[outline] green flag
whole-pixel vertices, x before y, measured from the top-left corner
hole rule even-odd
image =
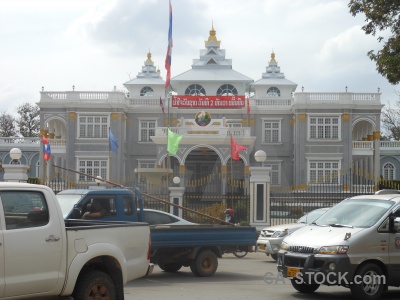
[[[169,153],[176,154],[178,150],[179,146],[179,144],[183,136],[184,135],[177,134],[173,132],[168,128],[168,133],[167,150]]]

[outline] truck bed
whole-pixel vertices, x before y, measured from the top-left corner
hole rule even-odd
[[[186,247],[209,246],[229,246],[250,245],[254,245],[257,238],[256,228],[249,226],[212,225],[152,225],[150,228],[152,244],[152,249],[167,247]]]

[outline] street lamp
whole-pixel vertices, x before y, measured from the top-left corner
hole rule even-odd
[[[258,150],[254,155],[254,157],[256,161],[261,163],[261,164],[266,161],[267,155],[264,150]]]
[[[11,164],[20,164],[20,158],[22,157],[22,153],[20,149],[18,148],[12,148],[9,153],[11,158],[12,159]]]
[[[100,183],[103,181],[101,176],[96,176],[95,181],[97,184],[97,186],[100,186]]]

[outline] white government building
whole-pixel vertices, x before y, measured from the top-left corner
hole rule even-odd
[[[180,185],[188,187],[187,191],[203,195],[228,192],[245,193],[249,185],[250,167],[260,165],[254,158],[254,152],[264,150],[268,157],[262,164],[270,168],[270,182],[272,187],[288,187],[302,190],[313,184],[340,184],[344,190],[349,188],[349,182],[341,182],[344,175],[355,175],[374,180],[381,178],[395,179],[400,177],[399,153],[400,145],[396,142],[380,142],[380,118],[382,105],[379,92],[362,93],[344,92],[320,93],[309,93],[292,81],[286,79],[273,52],[266,61],[264,70],[260,69],[260,78],[255,80],[232,69],[232,60],[226,58],[213,26],[198,58],[194,59],[190,70],[171,78],[171,92],[166,93],[165,84],[149,53],[137,77],[123,84],[127,90],[97,91],[41,91],[39,103],[40,109],[41,134],[46,134],[51,144],[52,156],[45,170],[40,139],[26,139],[3,138],[0,144],[1,161],[6,164],[10,160],[8,152],[11,147],[18,146],[23,152],[22,162],[30,166],[29,176],[51,179],[58,175],[68,181],[93,180],[81,174],[96,176],[127,186],[140,183],[155,187],[166,185],[166,174],[170,174],[169,180],[178,175],[181,180]],[[166,153],[167,127],[183,137],[176,155]],[[240,152],[240,160],[232,162],[230,158],[230,135],[248,150]],[[109,152],[109,127],[118,141],[118,152]],[[83,174],[69,172],[62,168],[77,170]],[[165,115],[161,110],[160,97],[164,103]]]

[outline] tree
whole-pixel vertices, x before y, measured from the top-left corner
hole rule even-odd
[[[381,114],[381,122],[383,129],[387,131],[386,132],[385,138],[391,139],[394,140],[400,140],[400,101],[398,101],[396,105],[398,109],[393,109],[390,104],[390,103],[382,109]]]
[[[7,113],[3,111],[1,112],[0,113],[0,135],[3,137],[14,137],[16,134],[17,133],[15,125],[16,121],[14,117],[10,114]]]
[[[382,36],[378,36],[378,41],[383,43],[382,49],[376,52],[372,50],[368,52],[369,58],[376,63],[376,70],[392,84],[396,84],[400,83],[400,0],[350,0],[348,6],[352,15],[355,16],[360,13],[364,13],[366,17],[366,23],[362,28],[365,33],[374,36],[376,35],[377,31],[382,32],[388,29],[391,33],[386,42]]]
[[[39,137],[40,121],[40,111],[37,105],[33,106],[29,103],[25,103],[17,108],[17,113],[19,114],[19,118],[17,119],[17,123],[19,130],[20,134],[25,137]]]

